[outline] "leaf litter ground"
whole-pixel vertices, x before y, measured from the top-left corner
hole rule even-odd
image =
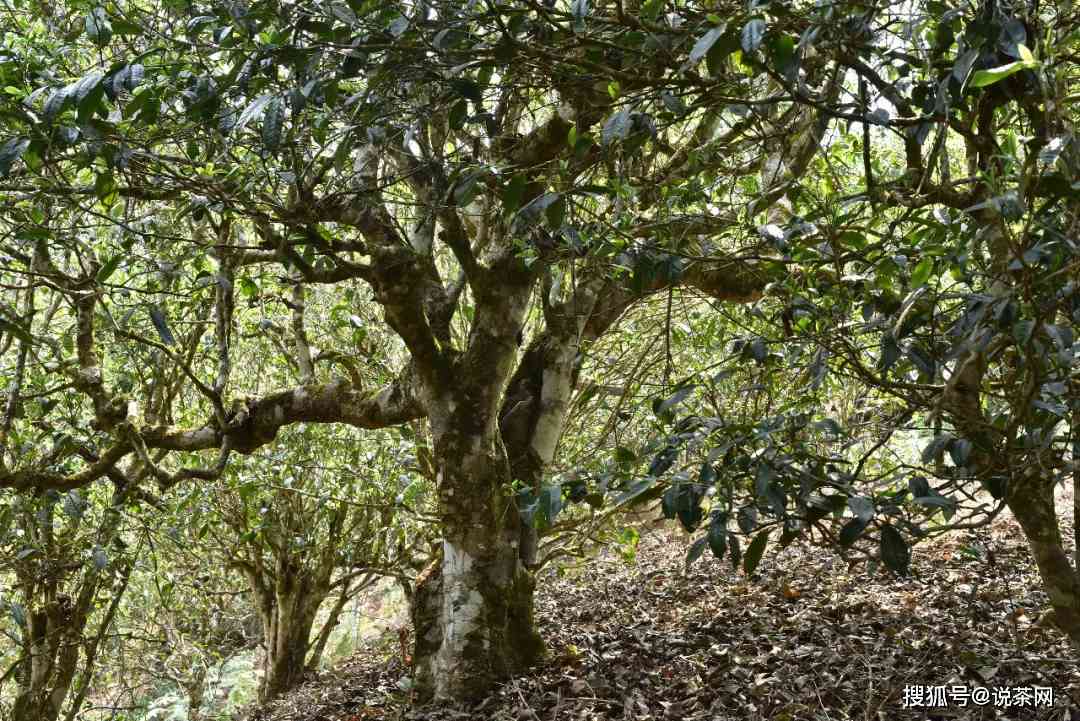
[[[900,719],[1080,719],[1080,652],[1039,619],[1047,604],[1025,541],[1012,517],[997,518],[991,532],[958,534],[915,547],[910,577],[900,579],[882,572],[871,575],[825,549],[792,546],[779,553],[768,552],[757,573],[749,578],[707,555],[685,570],[686,538],[670,528],[644,533],[633,565],[609,550],[573,569],[548,569],[538,588],[537,617],[550,646],[548,663],[506,684],[477,705],[466,709],[411,707],[401,681],[409,675],[396,641],[374,646],[252,716],[260,721],[661,721]],[[985,707],[904,709],[904,686],[1053,687],[1054,708]]]

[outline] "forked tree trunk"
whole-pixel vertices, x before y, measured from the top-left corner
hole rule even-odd
[[[545,647],[535,627],[533,615],[534,580],[519,558],[520,517],[510,493],[509,466],[498,440],[455,438],[436,443],[444,534],[442,556],[418,581],[413,601],[413,619],[416,638],[414,658],[415,687],[421,700],[470,700],[482,696],[496,683],[542,659]]]
[[[328,592],[296,576],[292,576],[287,572],[279,577],[275,588],[260,598],[259,611],[263,626],[264,654],[262,664],[263,675],[259,686],[259,701],[266,702],[297,686],[302,680],[307,668],[306,661],[313,626],[318,609]]]

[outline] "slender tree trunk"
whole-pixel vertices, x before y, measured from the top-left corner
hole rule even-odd
[[[333,630],[337,625],[341,615],[348,601],[352,598],[361,590],[373,584],[376,577],[370,576],[363,577],[355,588],[350,581],[344,582],[336,600],[330,610],[325,622],[311,645],[306,664],[307,670],[311,672],[317,671],[330,636]]]
[[[1036,476],[1014,480],[1010,485],[1007,500],[1010,509],[1022,528],[1028,541],[1039,570],[1043,585],[1052,606],[1056,625],[1074,641],[1080,642],[1080,581],[1064,549],[1054,501],[1054,483]]]
[[[203,701],[205,693],[205,679],[207,674],[207,670],[205,666],[200,666],[193,672],[193,676],[184,684],[184,689],[187,695],[188,701],[187,721],[202,721],[202,713]]]

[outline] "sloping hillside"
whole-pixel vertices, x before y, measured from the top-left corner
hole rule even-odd
[[[551,570],[541,589],[538,609],[552,649],[548,665],[509,683],[474,709],[410,709],[400,646],[391,642],[372,649],[256,715],[263,721],[365,721],[372,719],[535,721],[614,719],[651,720],[795,719],[1080,718],[1080,667],[1076,650],[1039,618],[1045,602],[1024,541],[1012,518],[1001,518],[985,543],[962,535],[917,548],[910,579],[867,575],[826,550],[790,548],[762,563],[760,574],[749,578],[706,556],[684,571],[685,544],[679,534],[659,530],[643,537],[634,564],[609,551],[575,569]],[[992,704],[959,708],[950,694],[948,708],[903,709],[905,685],[987,687]],[[1054,708],[993,707],[993,687],[1053,687]]]

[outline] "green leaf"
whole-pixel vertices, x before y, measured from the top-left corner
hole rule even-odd
[[[67,493],[63,498],[63,509],[66,515],[77,520],[83,516],[88,506],[88,504],[77,491],[73,490]]]
[[[657,416],[662,416],[667,412],[680,404],[692,393],[696,386],[692,385],[688,385],[679,389],[669,397],[656,405],[653,410]]]
[[[726,29],[726,25],[721,25],[712,28],[699,38],[691,50],[687,63],[683,66],[686,69],[695,65],[702,60],[720,37],[722,37]]]
[[[112,275],[118,267],[124,256],[118,254],[108,259],[99,269],[95,277],[97,283],[105,283]]]
[[[792,69],[792,65],[795,59],[795,53],[796,43],[795,38],[787,34],[780,34],[769,43],[768,48],[769,55],[776,70],[782,73],[785,73]]]
[[[541,490],[539,496],[540,508],[548,525],[553,524],[555,519],[563,508],[562,495],[562,489],[561,485],[553,485],[544,486]]]
[[[43,107],[43,114],[46,121],[50,122],[62,113],[71,100],[73,87],[71,86],[66,86],[53,92],[46,101]]]
[[[665,519],[670,520],[674,519],[678,512],[678,501],[679,485],[672,485],[666,489],[661,498],[661,507],[662,513]]]
[[[273,96],[269,94],[264,94],[258,96],[248,103],[248,104],[240,114],[236,122],[232,128],[232,132],[239,133],[252,121],[260,117]]]
[[[164,311],[158,305],[152,305],[149,309],[151,319],[163,343],[167,345],[171,345],[175,344],[175,339],[168,325]]]
[[[842,527],[838,537],[838,541],[841,546],[849,546],[855,542],[862,534],[868,524],[857,518],[853,518]]]
[[[284,103],[280,97],[273,97],[267,104],[264,114],[261,137],[264,146],[267,150],[274,151],[278,149],[281,143],[285,111]]]
[[[571,7],[571,11],[574,18],[573,26],[574,32],[582,32],[585,28],[584,20],[589,12],[589,5],[588,0],[572,0]]]
[[[21,158],[30,145],[30,139],[22,137],[15,137],[7,140],[0,147],[0,177],[7,176],[14,162]]]
[[[894,337],[891,333],[887,332],[882,334],[881,353],[879,363],[879,370],[883,373],[887,372],[896,362],[901,356],[901,350]]]
[[[108,565],[109,559],[104,549],[100,545],[96,545],[93,549],[92,554],[93,563],[98,570],[103,570]]]
[[[103,46],[109,43],[113,33],[112,25],[104,8],[99,6],[92,9],[85,18],[84,25],[87,35],[96,45]]]
[[[482,170],[473,170],[475,171],[465,173],[455,184],[453,192],[454,203],[459,207],[464,207],[470,204],[475,198],[483,187],[480,181],[484,174]]]
[[[555,230],[562,228],[565,218],[567,207],[566,196],[560,193],[553,203],[548,205],[545,210],[545,214],[549,227]]]
[[[912,272],[911,279],[911,286],[916,287],[924,285],[930,277],[934,268],[934,262],[933,258],[928,256],[922,259],[915,267]]]
[[[115,178],[111,172],[103,172],[96,175],[94,186],[94,192],[97,198],[105,205],[111,205],[112,201],[115,200],[117,187]]]
[[[718,560],[722,558],[727,547],[727,540],[726,517],[721,514],[714,514],[712,518],[707,532],[706,539],[712,553]]]
[[[1019,345],[1026,345],[1031,338],[1035,327],[1034,321],[1028,320],[1020,320],[1015,323],[1012,330],[1014,338]]]
[[[520,234],[532,229],[549,207],[560,199],[561,194],[556,192],[548,192],[537,197],[519,211],[512,225],[513,232]]]
[[[678,117],[681,117],[686,114],[688,110],[682,99],[668,91],[663,91],[660,96],[665,108]]]
[[[973,446],[972,442],[963,438],[957,438],[949,447],[949,453],[951,458],[956,466],[961,467],[966,466],[970,456]]]
[[[768,349],[765,339],[759,336],[754,338],[747,347],[752,358],[760,365],[768,358]]]
[[[70,87],[69,93],[74,95],[76,102],[80,104],[88,98],[91,94],[100,84],[105,74],[99,71],[95,71],[88,74],[77,81]]]
[[[678,448],[670,445],[660,451],[653,459],[648,470],[648,475],[654,477],[658,477],[667,471],[671,467],[678,456]]]
[[[607,146],[617,141],[625,139],[629,136],[632,126],[632,120],[629,108],[623,108],[612,115],[608,118],[603,127],[601,135],[601,144]]]
[[[678,519],[686,531],[693,532],[701,522],[703,515],[701,503],[705,490],[696,484],[686,483],[679,485],[676,497],[676,503]]]
[[[130,22],[121,18],[110,19],[114,35],[125,36],[141,35],[146,31],[142,25]]]
[[[504,187],[501,193],[504,213],[512,213],[519,208],[527,185],[527,181],[525,175],[514,175]]]
[[[20,604],[12,601],[9,605],[9,611],[13,620],[18,627],[25,629],[27,625],[27,620],[25,608]]]
[[[468,113],[468,106],[466,100],[462,99],[454,103],[451,107],[448,116],[448,121],[449,125],[452,130],[460,130],[465,124]]]
[[[688,567],[702,556],[707,540],[705,536],[694,541],[688,549],[686,560],[686,566]]]
[[[853,496],[848,498],[848,505],[855,517],[861,521],[864,525],[869,523],[874,517],[876,510],[873,500],[865,496]]]
[[[741,45],[744,52],[748,54],[754,52],[761,46],[766,29],[766,21],[760,18],[756,18],[749,21],[743,28],[740,35]]]
[[[910,550],[902,535],[891,525],[884,525],[881,530],[880,549],[881,558],[887,567],[897,573],[903,575],[907,574],[910,562]]]
[[[921,459],[924,464],[933,462],[939,458],[954,438],[953,434],[945,432],[935,436],[922,452]]]
[[[737,522],[740,529],[743,533],[748,534],[754,531],[757,525],[758,515],[758,510],[752,505],[748,505],[740,508],[737,514]]]
[[[652,477],[646,477],[632,484],[624,491],[615,498],[613,505],[618,506],[625,504],[628,508],[632,508],[655,499],[658,495],[659,490],[656,486],[656,478]]]
[[[990,69],[976,71],[972,77],[970,87],[980,88],[994,84],[1016,73],[1029,68],[1030,64],[1022,61],[1016,61],[1005,65]]]
[[[745,555],[743,559],[743,568],[746,575],[750,575],[754,573],[761,560],[767,544],[771,529],[766,529],[755,536],[748,547]]]
[[[637,455],[630,449],[624,446],[617,446],[615,450],[615,459],[618,464],[625,466],[630,466],[637,462]]]

